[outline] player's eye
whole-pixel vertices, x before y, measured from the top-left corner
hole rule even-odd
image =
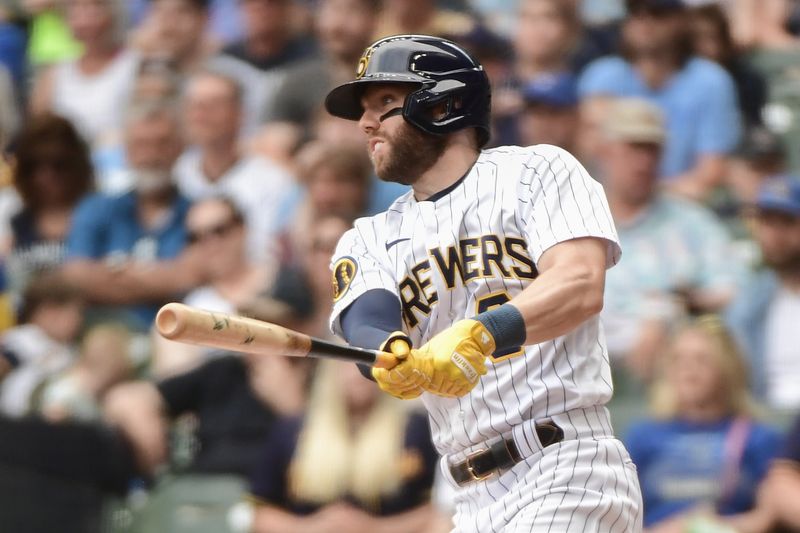
[[[381,104],[384,106],[390,105],[390,104],[394,103],[395,99],[394,96],[390,95],[384,95],[381,99]]]

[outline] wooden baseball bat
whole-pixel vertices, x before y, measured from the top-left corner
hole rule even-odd
[[[326,341],[274,324],[249,318],[204,310],[178,303],[168,303],[159,310],[155,321],[157,330],[164,338],[185,343],[207,346],[225,350],[279,356],[330,358],[362,363],[388,369],[394,367],[397,363],[395,356],[389,353],[341,345]]]

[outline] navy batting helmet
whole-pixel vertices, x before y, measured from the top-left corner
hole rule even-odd
[[[481,65],[457,44],[441,38],[421,35],[399,35],[378,40],[366,49],[358,64],[356,79],[333,89],[326,98],[325,105],[327,111],[333,115],[351,120],[359,120],[364,111],[360,100],[367,83],[405,83],[417,85],[417,89],[406,97],[403,107],[390,114],[401,114],[407,122],[428,133],[436,135],[448,134],[469,127],[477,127],[479,146],[484,146],[489,140],[491,94],[489,80]],[[432,108],[444,103],[445,114],[436,117],[432,116]]]

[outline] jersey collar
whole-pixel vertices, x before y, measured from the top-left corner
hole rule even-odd
[[[457,188],[466,178],[472,171],[480,158],[480,154],[479,156],[470,168],[457,180],[446,188],[439,191],[433,194],[424,200],[420,200],[419,202],[435,202],[440,199],[446,196]]]

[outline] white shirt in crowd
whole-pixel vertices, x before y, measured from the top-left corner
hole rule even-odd
[[[126,102],[134,82],[139,62],[138,54],[126,50],[119,53],[115,59],[101,72],[91,75],[87,75],[81,72],[76,59],[55,65],[52,108],[54,112],[71,120],[93,147],[115,141],[117,135],[122,129],[125,107],[122,103]]]
[[[251,258],[260,261],[270,257],[270,253],[274,251],[274,240],[279,228],[278,210],[295,187],[294,178],[279,166],[264,158],[258,157],[244,157],[221,177],[215,181],[209,181],[203,173],[201,165],[201,155],[199,150],[189,150],[180,157],[174,168],[174,178],[179,191],[189,199],[193,201],[213,196],[224,196],[234,201],[242,212],[246,222],[248,231],[248,246]]]
[[[47,379],[57,375],[68,367],[75,359],[75,352],[67,345],[58,342],[48,337],[42,329],[32,324],[27,324],[10,329],[3,334],[2,341],[3,348],[13,353],[19,360],[19,365],[0,383],[0,413],[8,416],[17,417],[25,415],[29,411],[33,394]]]
[[[782,287],[777,293],[768,312],[766,327],[766,371],[768,386],[768,397],[770,405],[777,408],[794,410],[800,407],[800,351],[798,344],[798,325],[800,325],[800,292],[794,292]]]

